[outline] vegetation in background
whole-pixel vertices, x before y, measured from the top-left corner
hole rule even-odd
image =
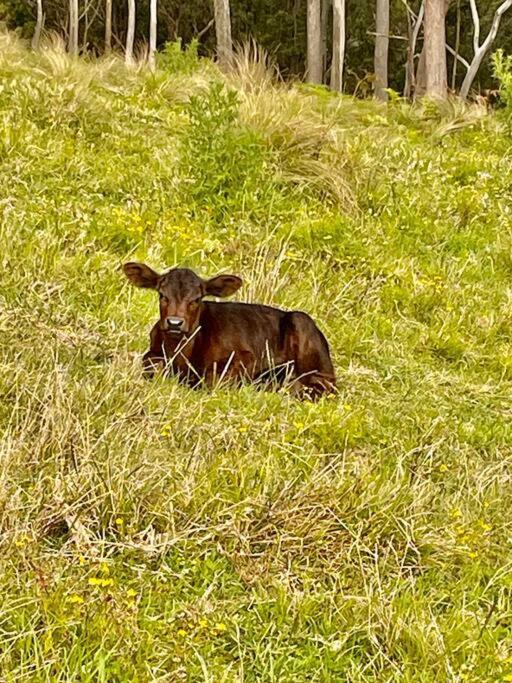
[[[239,53],[234,73],[224,77],[210,61],[169,47],[154,75],[144,68],[127,70],[116,57],[87,62],[46,46],[35,56],[8,34],[0,34],[0,354],[0,576],[0,675],[4,680],[101,681],[512,681],[511,585],[512,342],[511,145],[508,112],[490,116],[477,106],[355,102],[319,87],[276,83],[264,61]],[[158,268],[180,264],[206,275],[233,270],[245,279],[240,299],[310,311],[329,339],[339,379],[339,396],[311,403],[250,388],[191,391],[172,380],[143,381],[139,360],[158,310],[154,293],[131,288],[120,272],[122,262],[141,259]],[[496,62],[510,102],[510,63]]]
[[[304,75],[306,56],[306,0],[230,0],[233,41],[240,43],[253,39],[275,57],[284,78]],[[363,96],[374,91],[374,58],[376,0],[346,0],[347,40],[344,77],[345,91]],[[213,0],[158,0],[158,43],[161,49],[168,41],[182,40],[185,45],[200,36],[201,55],[213,56],[216,49]],[[390,19],[389,86],[401,94],[404,90],[408,27],[406,5],[417,14],[421,5],[421,0],[390,0]],[[446,17],[446,39],[452,49],[457,47],[461,58],[471,61],[473,54],[473,26],[470,5],[467,0],[451,0]],[[96,54],[103,54],[105,30],[105,0],[81,0],[80,45]],[[0,0],[0,20],[4,19],[12,29],[17,28],[26,39],[32,38],[36,22],[36,0]],[[69,0],[44,0],[45,29],[67,36]],[[120,50],[126,43],[128,3],[123,0],[112,0],[113,49]],[[150,0],[137,0],[135,43],[141,48],[148,43]],[[512,13],[505,13],[492,51],[500,48],[512,53]],[[499,0],[478,0],[482,37],[487,36]],[[489,54],[479,72],[474,87],[476,91],[495,86]],[[466,70],[460,61],[456,70],[455,86],[460,87]],[[452,84],[453,54],[447,53],[449,84]],[[327,47],[330,52],[332,36],[331,17],[327,32]],[[422,32],[416,50],[422,48]],[[463,27],[458,38],[457,24]]]

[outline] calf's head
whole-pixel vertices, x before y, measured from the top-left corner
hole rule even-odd
[[[163,274],[159,274],[143,263],[129,262],[123,266],[124,273],[135,286],[157,290],[160,297],[160,326],[161,330],[174,336],[179,337],[192,334],[198,326],[201,310],[203,297],[209,295],[220,297],[228,296],[238,290],[242,284],[242,280],[234,275],[220,275],[205,281],[189,269],[181,268],[172,269]]]

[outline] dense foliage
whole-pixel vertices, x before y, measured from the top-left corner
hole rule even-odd
[[[234,40],[242,43],[251,37],[275,57],[284,76],[302,75],[305,67],[306,41],[306,0],[230,0]],[[346,91],[364,95],[373,90],[373,62],[375,19],[375,0],[347,0],[347,51],[345,65]],[[200,33],[200,50],[202,55],[213,55],[215,48],[215,34],[212,25],[203,33],[213,18],[212,2],[201,0],[158,0],[158,36],[160,45],[180,39],[187,45]],[[391,22],[391,34],[389,62],[389,85],[398,92],[403,92],[405,74],[407,25],[406,3],[402,0],[390,0]],[[465,0],[451,0],[446,20],[448,44],[454,48],[457,43],[458,14],[460,23],[460,55],[468,60],[472,57],[473,27],[469,3]],[[104,45],[104,0],[79,0],[83,15],[80,27],[80,42],[86,49],[101,53]],[[31,37],[35,24],[36,0],[0,0],[0,19],[3,14],[11,28],[19,27],[25,37]],[[46,17],[45,26],[63,36],[67,35],[68,0],[43,0]],[[123,0],[113,0],[113,26],[117,47],[124,45],[127,21],[127,3]],[[147,43],[149,26],[149,0],[137,0],[137,38],[140,46]],[[512,12],[504,15],[494,49],[500,48],[512,53]],[[481,21],[481,35],[486,36],[499,0],[477,0]],[[480,70],[475,88],[490,88],[494,83],[488,58]],[[465,70],[459,63],[455,80],[456,87],[460,86]],[[453,57],[448,53],[449,83],[452,83]],[[408,4],[417,13],[420,0],[413,0]],[[418,50],[423,45],[420,36]]]
[[[235,73],[227,79],[208,61],[169,47],[157,73],[126,69],[116,57],[87,63],[50,48],[34,55],[3,33],[0,37],[0,333],[0,521],[0,676],[1,680],[102,681],[491,681],[512,679],[511,587],[512,425],[511,208],[512,162],[508,113],[489,115],[479,107],[391,104],[352,101],[318,88],[275,83],[265,65],[239,56]],[[251,388],[190,391],[171,380],[143,381],[139,360],[158,307],[154,293],[130,288],[119,267],[125,260],[137,258],[159,268],[180,263],[206,275],[234,270],[245,278],[239,298],[310,311],[330,340],[339,379],[340,395],[314,404]],[[497,66],[510,95],[510,63],[502,57]]]

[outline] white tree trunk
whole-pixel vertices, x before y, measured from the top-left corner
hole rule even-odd
[[[78,27],[79,21],[78,4],[78,0],[69,0],[69,42],[68,49],[71,55],[78,55]]]
[[[218,58],[220,66],[224,69],[229,69],[232,64],[233,53],[231,33],[230,6],[228,0],[214,0],[214,13]]]
[[[133,49],[134,45],[135,25],[135,17],[136,13],[135,0],[128,0],[128,23],[126,40],[125,59],[126,64],[130,66],[134,64]]]
[[[389,0],[377,0],[376,7],[376,34],[374,60],[375,82],[375,97],[380,100],[386,101],[388,96],[386,90],[388,86],[388,60],[389,38]]]
[[[502,16],[504,13],[512,7],[512,0],[505,0],[497,9],[494,15],[492,24],[489,32],[483,43],[479,45],[479,35],[480,29],[478,13],[475,0],[470,0],[470,4],[474,23],[474,34],[473,38],[474,52],[474,56],[471,62],[461,87],[460,95],[463,99],[467,98],[469,91],[478,71],[483,59],[489,50],[497,35]]]
[[[447,95],[447,77],[445,25],[445,17],[446,9],[445,0],[425,0],[424,31],[424,43],[426,78],[426,96],[438,99],[445,99]]]
[[[105,52],[110,52],[112,43],[112,0],[106,0],[105,5],[105,12],[106,16],[105,21]]]
[[[331,77],[330,84],[332,89],[341,92],[343,88],[343,72],[345,49],[345,37],[346,33],[345,22],[345,0],[333,0],[333,50],[331,70]]]
[[[157,29],[157,0],[150,0],[150,26],[149,49],[149,53],[148,60],[150,69],[154,72],[156,67],[155,56],[156,49]]]
[[[416,72],[415,65],[416,45],[420,29],[423,23],[424,9],[424,2],[422,1],[417,17],[411,11],[407,6],[408,18],[408,36],[409,40],[407,52],[406,77],[405,78],[404,93],[405,97],[411,97],[415,94],[416,88]]]
[[[321,0],[307,0],[307,66],[306,81],[312,83],[322,83],[322,52],[321,29]]]
[[[37,0],[37,16],[35,29],[31,44],[32,49],[36,52],[39,48],[40,38],[44,22],[44,15],[43,11],[42,0]]]

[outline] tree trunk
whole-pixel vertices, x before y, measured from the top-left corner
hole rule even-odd
[[[420,63],[418,65],[418,73],[416,73],[415,65],[416,49],[417,41],[421,27],[423,23],[424,11],[424,1],[422,1],[417,17],[413,14],[409,7],[407,7],[408,25],[408,44],[407,55],[406,74],[404,90],[405,97],[411,98],[415,96],[417,88],[417,83],[420,79]],[[423,51],[420,56],[420,61],[423,54]],[[424,67],[424,59],[422,64]]]
[[[460,96],[464,99],[466,99],[472,84],[476,76],[482,61],[495,39],[497,35],[502,16],[506,11],[512,7],[512,0],[505,0],[497,9],[494,15],[490,31],[483,43],[479,47],[479,23],[478,14],[476,7],[475,0],[470,0],[474,24],[474,55],[461,87]]]
[[[343,85],[343,72],[345,49],[345,0],[333,0],[333,52],[331,70],[331,88],[342,93]]]
[[[44,16],[43,11],[42,0],[37,0],[37,16],[35,29],[31,44],[32,49],[36,52],[39,48],[40,38],[44,22]]]
[[[74,55],[78,55],[78,25],[79,21],[78,6],[78,0],[69,0],[69,40],[68,49],[70,54]]]
[[[156,47],[157,31],[157,0],[150,0],[150,27],[149,50],[148,60],[150,69],[154,72],[156,67],[155,56]]]
[[[426,96],[438,99],[445,99],[447,95],[447,77],[445,25],[445,18],[447,6],[444,0],[425,0],[424,30],[424,45],[426,76]]]
[[[136,11],[135,0],[128,0],[128,23],[126,40],[125,61],[127,65],[134,65],[134,60],[133,53],[135,29],[135,15]]]
[[[460,0],[457,0],[456,11],[456,29],[454,54],[454,58],[452,71],[451,86],[451,90],[455,93],[456,86],[458,61],[459,57],[460,43],[461,15],[460,6]]]
[[[388,59],[389,37],[389,0],[377,0],[376,7],[376,34],[374,60],[375,82],[375,97],[380,100],[387,101],[388,73]]]
[[[106,0],[105,7],[105,16],[106,14],[105,23],[105,52],[107,53],[111,51],[112,43],[112,0]]]
[[[322,55],[322,68],[323,76],[322,81],[324,81],[326,77],[327,67],[327,33],[329,21],[329,12],[331,5],[331,0],[322,0],[321,17],[321,33]]]
[[[322,83],[322,53],[321,30],[321,0],[307,0],[307,66],[306,81],[312,83]]]
[[[224,69],[229,69],[232,64],[233,53],[231,33],[230,6],[228,0],[214,0],[214,12],[218,59],[220,66]]]
[[[414,98],[421,97],[425,95],[426,91],[426,52],[424,48],[423,48],[420,54],[416,71],[414,90]]]

